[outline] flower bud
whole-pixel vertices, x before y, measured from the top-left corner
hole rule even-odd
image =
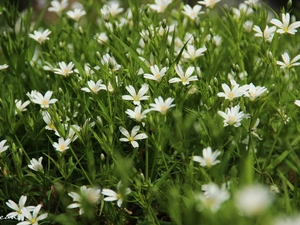
[[[100,116],[97,116],[97,123],[101,126],[103,126],[103,122]]]
[[[270,192],[274,194],[278,194],[280,192],[278,186],[276,184],[272,184],[271,186],[270,184]]]

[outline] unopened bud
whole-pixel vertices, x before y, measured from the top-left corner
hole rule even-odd
[[[167,24],[166,19],[163,19],[161,24],[164,30],[165,28],[166,30]]]
[[[142,173],[140,173],[140,178],[143,183],[145,180],[144,174]]]
[[[278,186],[274,184],[270,185],[270,192],[273,194],[278,194],[280,192]]]
[[[273,58],[272,52],[270,51],[267,52],[267,57],[272,60]]]
[[[214,77],[214,82],[217,86],[218,85],[218,81],[217,77]]]
[[[106,5],[105,4],[101,10],[101,13],[104,21],[107,22],[109,21],[110,13],[109,7]]]
[[[80,33],[83,34],[84,32],[82,27],[80,25],[79,28],[78,28]]]
[[[193,94],[197,91],[197,87],[194,85],[192,85],[189,87],[188,94]]]
[[[65,42],[59,42],[59,46],[62,48],[65,47]]]
[[[101,126],[103,126],[103,122],[100,116],[97,116],[97,123]]]
[[[105,160],[105,156],[102,152],[100,157],[103,162]]]
[[[292,0],[289,0],[287,4],[287,9],[291,8],[293,3],[292,4]]]
[[[96,55],[99,61],[100,59],[101,61],[101,56],[99,52],[97,50]]]

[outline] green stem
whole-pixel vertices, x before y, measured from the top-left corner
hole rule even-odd
[[[91,185],[93,184],[85,170],[81,164],[77,156],[73,150],[71,146],[70,148],[70,152],[71,150],[72,154],[74,157],[76,161],[80,167],[86,178]]]

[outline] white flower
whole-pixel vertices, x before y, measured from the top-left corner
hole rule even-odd
[[[224,118],[224,127],[228,126],[228,125],[236,127],[239,127],[241,124],[242,119],[246,119],[249,118],[249,114],[245,114],[243,111],[239,112],[240,108],[240,107],[238,104],[237,106],[229,108],[227,108],[225,112],[221,111],[218,111],[218,114]]]
[[[134,110],[128,109],[124,112],[130,117],[128,118],[130,118],[134,119],[139,122],[144,118],[145,118],[147,113],[150,111],[149,109],[145,110],[142,112],[142,108],[141,105],[137,105],[139,106],[136,106]]]
[[[16,211],[14,212],[12,212],[6,215],[6,218],[16,218],[16,216],[19,221],[23,221],[25,217],[24,216],[22,212],[22,210],[25,206],[26,200],[27,200],[27,196],[22,195],[19,200],[19,204],[17,205],[14,201],[10,200],[9,199],[7,203],[6,201],[6,205],[10,208]],[[33,211],[35,207],[33,206],[27,206],[28,211]]]
[[[299,62],[297,62],[300,58],[300,54],[296,56],[291,60],[290,61],[290,57],[287,52],[286,52],[281,55],[283,60],[283,62],[281,61],[277,61],[277,65],[280,65],[280,68],[284,69],[285,68],[289,69],[291,67],[295,66],[299,66],[300,64]]]
[[[104,20],[104,21],[108,22],[109,21],[110,11],[108,5],[103,5],[103,6],[100,10],[102,16]]]
[[[43,70],[48,71],[52,71],[53,72],[54,70],[54,66],[48,62],[45,61],[45,65],[43,67],[42,66]]]
[[[219,97],[224,97],[230,101],[231,101],[235,98],[239,97],[245,94],[245,93],[248,89],[248,85],[244,85],[240,87],[239,84],[237,84],[233,79],[229,81],[231,82],[231,88],[226,84],[223,83],[222,86],[222,88],[224,92],[220,92],[216,95]]]
[[[52,12],[56,12],[58,14],[62,12],[63,10],[67,8],[68,4],[68,0],[63,0],[60,2],[57,0],[52,0],[51,3],[51,7],[48,8],[48,11]]]
[[[126,86],[127,91],[131,94],[129,95],[123,95],[122,98],[124,100],[132,100],[134,105],[140,105],[140,101],[144,100],[148,100],[149,98],[149,96],[145,96],[145,95],[149,88],[148,84],[143,84],[141,88],[137,93],[132,85]]]
[[[119,70],[121,68],[121,64],[120,66],[116,61],[115,58],[109,55],[110,54],[106,54],[102,57],[101,62],[104,66],[106,66],[113,72]]]
[[[112,16],[113,17],[114,17],[119,14],[123,12],[124,10],[122,7],[121,9],[118,2],[110,2],[108,6],[110,13]]]
[[[77,133],[81,131],[82,128],[79,126],[75,124],[71,125],[67,124],[64,124],[62,125],[65,131],[65,132],[67,139],[71,140],[72,142],[76,140],[78,138]],[[61,135],[57,132],[59,131],[55,130],[55,135],[58,135],[56,136],[61,137]]]
[[[204,47],[198,49],[194,49],[196,48],[192,45],[187,45],[187,50],[184,50],[182,54],[185,59],[196,60],[194,59],[203,55],[203,52],[207,51],[207,49],[208,48]]]
[[[96,83],[92,80],[88,81],[88,87],[82,88],[80,89],[83,91],[88,92],[92,92],[96,94],[101,90],[105,90],[107,89],[105,85],[101,83],[103,82],[102,81],[101,79],[96,82]]]
[[[23,103],[22,104],[22,100],[15,99],[15,103],[17,111],[15,111],[15,114],[19,113],[17,112],[22,112],[27,110],[26,108],[30,103],[30,101],[28,100]]]
[[[109,80],[107,86],[106,90],[112,93],[113,93],[115,89],[114,88],[111,82]],[[118,76],[115,76],[115,84],[117,87],[122,86],[122,83],[119,83],[118,78]]]
[[[180,65],[176,65],[175,68],[175,70],[179,78],[173,78],[169,80],[169,84],[170,83],[182,82],[183,85],[188,85],[190,81],[194,81],[198,80],[197,75],[191,76],[193,73],[195,69],[196,68],[192,66],[188,67],[188,68],[185,73],[183,71]]]
[[[71,192],[67,194],[73,199],[74,203],[70,204],[67,208],[79,208],[79,215],[82,215],[84,212],[84,210],[82,206],[82,201],[87,201],[89,204],[94,205],[99,203],[101,196],[100,189],[94,188],[87,188],[85,185],[80,187],[80,194],[75,193],[77,192]]]
[[[259,5],[259,0],[246,0],[244,3],[252,7],[255,7]]]
[[[253,9],[248,7],[249,6],[243,3],[240,3],[238,8],[233,7],[235,8],[231,9],[233,10],[234,17],[237,21],[238,20],[240,19],[242,15],[248,15],[254,12]]]
[[[300,100],[295,100],[294,104],[296,104],[299,108],[300,106]]]
[[[221,153],[221,152],[217,150],[213,152],[212,151],[211,147],[208,147],[203,149],[203,157],[199,156],[193,156],[193,161],[200,163],[200,166],[205,167],[205,166],[210,167],[219,163],[220,163],[220,160],[216,160],[217,158]]]
[[[202,204],[199,207],[200,211],[201,210],[203,206],[209,209],[213,212],[217,212],[223,203],[229,199],[230,197],[230,195],[226,188],[225,184],[224,186],[223,184],[221,188],[216,184],[214,183],[210,183],[208,184],[202,185],[202,189],[204,192],[197,195],[195,197],[200,200]]]
[[[243,188],[236,193],[235,199],[235,203],[238,210],[240,210],[243,215],[248,216],[252,216],[261,214],[264,211],[270,206],[273,200],[273,196],[270,193],[269,188],[266,187],[261,185],[256,184],[256,185],[247,186]]]
[[[68,65],[64,62],[60,62],[58,63],[60,68],[55,68],[54,71],[55,74],[63,75],[63,76],[67,77],[68,75],[73,73],[73,70],[72,70],[74,66],[74,63],[72,62],[71,61]]]
[[[166,72],[168,68],[166,67],[164,67],[160,70],[158,66],[156,65],[152,65],[154,66],[150,66],[150,71],[151,69],[152,74],[147,74],[147,73],[143,75],[144,78],[154,80],[158,82],[160,82],[162,78],[163,77],[164,77]]]
[[[261,137],[260,138],[257,132],[257,128],[260,122],[260,120],[258,117],[255,122],[255,123],[251,129],[251,134],[258,138],[259,140],[263,140]]]
[[[54,103],[59,100],[55,99],[51,99],[52,93],[52,91],[47,91],[44,96],[39,92],[36,92],[35,95],[31,96],[32,97],[31,101],[36,104],[39,104],[43,110],[44,109],[49,108],[50,103],[51,104],[55,104]]]
[[[150,35],[150,34],[149,30],[143,30],[140,32],[140,36],[141,36],[143,41],[146,43],[148,43],[149,38],[151,38]]]
[[[244,28],[246,32],[250,32],[252,29],[253,25],[253,21],[249,20],[248,20],[244,22],[243,27]]]
[[[296,28],[300,27],[300,21],[295,22],[291,24],[289,24],[290,22],[290,14],[288,13],[284,14],[283,12],[282,17],[282,23],[280,20],[276,19],[272,19],[270,22],[279,28],[276,32],[281,34],[286,33],[290,34],[294,34],[298,31],[297,30]]]
[[[185,6],[184,4],[183,10],[182,12],[193,21],[195,20],[200,13],[203,13],[201,12],[200,12],[202,8],[202,6],[198,5],[196,5],[192,8],[190,5],[186,4]]]
[[[220,46],[222,41],[222,37],[218,35],[214,35],[212,39],[212,40],[216,47],[217,45],[217,47]]]
[[[33,90],[29,93],[28,91],[26,94],[30,100],[31,102],[33,98],[34,100],[34,96],[39,92],[35,90]]]
[[[53,147],[58,151],[61,152],[65,152],[68,148],[69,150],[69,148],[68,144],[69,145],[71,141],[69,138],[65,140],[63,140],[65,139],[61,137],[58,139],[58,143],[56,142],[53,143]]]
[[[249,98],[251,102],[252,101],[253,101],[260,96],[266,91],[267,91],[267,88],[265,87],[258,86],[254,86],[253,83],[250,83],[250,85],[248,85],[248,89],[247,92],[244,93],[244,96]]]
[[[8,68],[9,66],[6,64],[2,64],[4,65],[0,65],[0,70],[3,70]]]
[[[0,143],[0,154],[7,150],[9,147],[7,146],[5,146],[5,142],[6,144],[7,140],[2,140]]]
[[[157,11],[159,13],[163,13],[171,2],[173,1],[171,0],[155,0],[155,4],[149,4],[149,7],[153,10]]]
[[[84,66],[84,72],[87,77],[92,77],[94,74],[95,73],[94,70],[98,70],[97,71],[101,68],[98,66],[96,66],[92,67],[89,63],[85,63]],[[74,72],[80,75],[80,71],[79,73],[78,69],[74,69]]]
[[[102,44],[108,41],[108,37],[106,33],[105,32],[101,32],[101,33],[95,35],[94,37],[100,45],[101,44]]]
[[[198,1],[198,4],[203,5],[207,7],[212,8],[214,7],[216,3],[220,2],[222,0],[206,0],[202,1]]]
[[[34,34],[29,34],[29,37],[33,39],[41,44],[42,44],[47,40],[49,40],[49,37],[47,37],[51,34],[51,30],[50,32],[47,28],[45,31],[34,31]]]
[[[298,214],[299,215],[287,216],[281,216],[275,219],[274,220],[272,224],[273,225],[296,225],[300,224],[300,215]]]
[[[84,16],[86,14],[85,10],[84,10],[77,8],[72,11],[68,11],[67,13],[68,17],[69,17],[74,20],[78,22],[82,16]]]
[[[41,157],[37,160],[34,158],[33,157],[30,161],[30,164],[28,166],[29,168],[35,171],[43,171],[44,169],[42,163],[42,161],[43,157]]]
[[[153,111],[157,111],[164,115],[167,113],[168,109],[175,106],[176,105],[171,103],[175,100],[174,99],[169,97],[170,98],[168,98],[164,101],[162,97],[160,95],[159,97],[154,99],[154,102],[156,103],[151,103],[150,106],[153,107],[149,110]]]
[[[30,225],[30,224],[34,225],[38,225],[38,221],[44,220],[48,215],[47,213],[41,214],[42,215],[38,216],[40,210],[42,206],[41,204],[40,204],[36,206],[33,211],[31,215],[30,211],[25,207],[23,207],[22,210],[23,215],[25,216],[27,220],[23,222],[20,222],[16,225]]]
[[[52,120],[50,115],[47,111],[43,111],[42,114],[43,119],[46,124],[45,129],[48,130],[54,130],[55,132],[56,128]]]
[[[121,207],[123,202],[122,189],[122,182],[120,181],[117,185],[117,192],[114,191],[110,189],[104,189],[102,190],[102,194],[106,196],[108,196],[103,199],[105,201],[117,201],[118,208],[119,207]],[[124,194],[127,195],[131,193],[131,192],[130,188],[126,188],[124,191]]]
[[[274,36],[275,30],[276,32],[276,28],[275,26],[271,26],[271,27],[266,26],[263,32],[261,31],[260,26],[259,28],[256,24],[253,28],[253,29],[256,33],[255,34],[256,37],[260,37],[264,39],[263,40],[270,42],[272,42],[272,40]]]
[[[130,142],[131,144],[134,148],[139,147],[139,145],[137,141],[136,140],[146,139],[148,136],[144,133],[137,134],[140,128],[140,126],[134,126],[130,134],[129,133],[125,128],[120,126],[119,129],[121,133],[126,137],[118,139],[123,142]]]

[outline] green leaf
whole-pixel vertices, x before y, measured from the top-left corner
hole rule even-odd
[[[270,163],[272,164],[269,164],[266,168],[267,171],[272,170],[280,164],[291,152],[292,151],[287,151],[287,150],[285,151],[274,160]]]

